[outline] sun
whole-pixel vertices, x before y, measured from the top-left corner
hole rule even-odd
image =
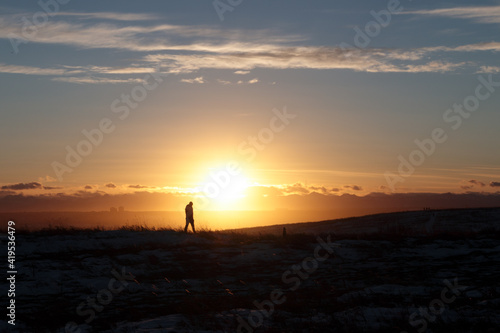
[[[211,208],[217,210],[236,210],[241,209],[241,204],[246,196],[246,189],[250,186],[250,182],[241,169],[237,170],[229,169],[226,167],[219,167],[215,168],[212,168],[199,188],[204,197],[208,200]]]
[[[241,200],[246,196],[245,192],[249,185],[247,178],[241,175],[231,177],[230,183],[227,186],[223,187],[218,195],[214,199],[218,208],[231,209],[237,209],[236,203]]]

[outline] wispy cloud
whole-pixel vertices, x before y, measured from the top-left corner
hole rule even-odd
[[[485,42],[483,43],[471,44],[460,46],[453,48],[441,48],[442,50],[449,51],[469,52],[482,51],[500,51],[500,42]]]
[[[56,81],[72,83],[81,84],[112,84],[133,83],[144,83],[143,79],[135,78],[119,79],[115,78],[101,77],[55,77],[50,80]]]
[[[159,15],[143,13],[139,14],[135,13],[128,13],[106,12],[87,12],[83,13],[79,12],[58,12],[55,16],[65,17],[69,17],[87,19],[91,19],[125,21],[148,21],[162,18]]]
[[[481,66],[479,70],[478,69],[478,73],[500,73],[500,66]]]
[[[341,187],[343,188],[335,187],[331,188],[324,185],[306,185],[299,182],[292,184],[277,185],[267,186],[254,186],[252,190],[255,194],[255,192],[268,195],[282,196],[293,195],[306,195],[314,193],[317,193],[325,195],[339,195],[345,193],[349,193],[352,191],[363,191],[362,187],[358,185],[345,185]]]
[[[474,7],[473,6],[469,7],[463,7],[445,8],[429,10],[408,11],[404,11],[399,14],[409,14],[429,16],[435,16],[455,18],[462,19],[470,19],[474,21],[480,23],[485,23],[489,24],[494,23],[500,23],[500,6],[478,6]]]
[[[484,187],[486,185],[482,182],[477,180],[469,180],[469,183],[480,186],[480,187]]]
[[[217,79],[217,82],[224,85],[229,85],[233,83],[230,81],[219,79]]]
[[[462,184],[460,187],[461,189],[466,190],[470,190],[474,188],[475,187],[485,187],[486,185],[486,184],[480,181],[473,179],[472,180],[466,181],[462,181],[463,186]]]
[[[151,14],[127,14],[107,12],[97,13],[60,12],[30,38],[30,42],[37,43],[72,46],[83,49],[105,48],[138,52],[138,56],[130,65],[118,67],[96,66],[57,66],[53,68],[0,64],[0,73],[54,76],[50,80],[82,84],[113,84],[142,82],[138,75],[153,72],[154,65],[162,62],[164,71],[180,74],[192,73],[204,68],[232,70],[234,74],[244,75],[256,68],[291,69],[305,68],[309,69],[348,70],[377,73],[422,73],[426,72],[441,73],[455,71],[472,66],[471,72],[482,72],[488,69],[496,70],[496,64],[484,64],[479,68],[466,57],[462,61],[457,57],[443,58],[441,52],[459,52],[500,51],[500,43],[495,41],[451,47],[447,46],[427,47],[412,49],[355,48],[348,50],[337,47],[295,46],[307,39],[303,36],[285,34],[267,29],[245,31],[198,26],[163,24],[151,24],[158,16]],[[485,15],[495,16],[499,7],[464,7],[457,8],[409,12],[415,14],[481,18]],[[11,33],[19,33],[21,29],[20,21],[8,15],[0,15],[0,38],[8,38]],[[187,83],[206,83],[202,76],[193,79],[185,78],[179,81]],[[256,83],[257,78],[240,83]],[[230,81],[217,81],[223,85]],[[127,21],[126,25],[119,21]]]
[[[144,61],[152,63],[168,63],[173,72],[189,72],[196,71],[202,68],[223,69],[237,69],[241,71],[246,71],[257,68],[292,69],[298,68],[321,69],[348,69],[357,71],[376,72],[446,72],[464,66],[466,62],[428,61],[424,59],[431,51],[427,49],[409,51],[389,49],[354,49],[347,58],[342,49],[335,47],[328,48],[308,47],[295,47],[291,48],[278,48],[264,52],[257,52],[245,50],[239,52],[198,54],[171,54],[161,53],[148,55],[143,58]],[[418,59],[421,63],[413,63]]]
[[[39,67],[27,66],[9,65],[0,63],[0,73],[22,74],[29,75],[55,75],[78,74],[83,72],[81,71],[74,70],[70,71],[63,68],[41,68]]]
[[[22,190],[37,189],[41,189],[42,187],[42,185],[40,183],[36,182],[32,182],[30,183],[20,183],[8,185],[5,185],[0,188],[3,190]]]
[[[136,184],[138,185],[128,185],[128,188],[139,189],[151,188],[153,187],[142,185]]]
[[[62,13],[50,20],[29,36],[20,36],[34,43],[69,45],[87,49],[104,48],[146,52],[151,51],[178,51],[182,50],[212,52],[228,52],[240,50],[244,47],[263,52],[274,47],[273,45],[301,40],[301,37],[295,36],[273,37],[269,30],[258,30],[250,31],[219,29],[203,26],[174,25],[170,24],[146,25],[133,24],[121,25],[115,24],[115,20],[131,21],[138,19],[149,19],[150,15],[136,14],[106,13]],[[0,15],[0,38],[9,39],[13,34],[22,35],[23,22],[10,15]],[[77,16],[80,20],[75,21],[65,21],[64,16]]]
[[[189,79],[182,79],[180,80],[181,82],[193,84],[194,83],[202,84],[205,83],[204,78],[202,77],[195,77],[197,78]]]
[[[59,190],[64,188],[60,186],[59,186],[43,186],[43,189],[46,190]]]
[[[362,187],[358,185],[345,185],[344,188],[349,189],[355,191],[361,191],[362,189]]]

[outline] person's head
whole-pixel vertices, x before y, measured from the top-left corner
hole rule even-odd
[[[193,206],[193,202],[189,202],[189,205],[192,206]]]

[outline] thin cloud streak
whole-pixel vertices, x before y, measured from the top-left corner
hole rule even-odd
[[[10,65],[0,63],[0,73],[18,74],[33,75],[62,75],[71,74],[69,75],[84,73],[80,70],[69,70],[62,68],[44,68],[28,66]]]
[[[466,7],[444,8],[441,9],[427,10],[409,11],[398,13],[407,15],[410,14],[417,15],[430,16],[434,16],[447,17],[461,19],[469,19],[473,20],[478,23],[489,24],[496,23],[500,23],[500,6],[479,6],[477,7]]]
[[[136,25],[119,26],[109,22],[80,22],[76,23],[57,20],[52,20],[39,28],[33,36],[23,37],[34,43],[69,45],[85,49],[116,49],[145,52],[156,51],[169,51],[234,52],[246,49],[250,49],[261,52],[268,51],[275,48],[275,44],[291,43],[303,40],[303,38],[297,36],[273,37],[273,32],[269,30],[244,31],[236,30],[224,30],[201,26],[187,26],[164,24],[150,26]],[[20,35],[23,27],[20,21],[4,15],[0,17],[0,38],[8,39],[13,34]],[[184,39],[184,43],[170,41]],[[98,14],[89,14],[93,19]],[[104,16],[109,16],[113,13],[104,13]],[[114,14],[118,17],[122,14]],[[83,17],[83,13],[78,15]]]
[[[148,21],[162,18],[159,15],[153,14],[139,14],[127,13],[105,12],[88,12],[84,13],[74,12],[59,12],[54,15],[62,17],[75,17],[85,19],[100,19],[122,21]]]
[[[138,79],[134,78],[124,79],[102,78],[94,77],[57,77],[50,79],[53,81],[65,82],[79,84],[111,84],[134,83],[142,83],[145,81],[142,79]]]

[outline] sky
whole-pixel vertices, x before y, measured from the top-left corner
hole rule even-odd
[[[450,193],[466,199],[473,197],[476,205],[487,205],[499,194],[500,182],[500,111],[500,38],[500,1],[310,1],[286,0],[147,1],[5,0],[0,6],[0,107],[1,145],[0,210],[31,210],[102,209],[113,198],[127,198],[126,209],[178,210],[192,199],[198,209],[234,210],[285,209],[312,208],[311,202],[320,202],[330,210],[342,205],[339,198],[401,197],[429,193],[429,202],[434,203],[435,195]],[[85,200],[95,201],[94,205],[77,204]]]

